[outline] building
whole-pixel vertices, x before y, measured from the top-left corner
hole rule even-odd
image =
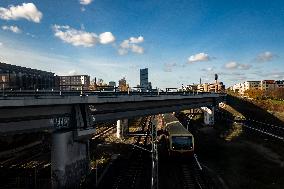
[[[259,81],[248,81],[244,82],[242,90],[241,91],[243,95],[245,91],[250,90],[258,90],[260,89],[260,85],[262,83]]]
[[[187,85],[185,88],[185,90],[190,92],[194,92],[198,91],[198,85],[194,84],[190,85]]]
[[[203,83],[205,84],[198,84],[197,87],[197,91],[200,92],[208,92],[209,90],[209,84],[207,83]]]
[[[216,89],[217,91],[215,92],[224,92],[225,90],[225,86],[223,82],[217,82],[216,85]]]
[[[274,81],[276,80],[262,80],[260,84],[260,89],[263,90],[267,91],[268,90],[275,90],[277,86],[276,82]]]
[[[89,90],[90,84],[90,76],[86,75],[73,75],[71,76],[59,76],[60,80],[60,89],[63,90]]]
[[[116,82],[112,81],[110,81],[109,84],[109,86],[114,87],[116,87]]]
[[[279,81],[271,80],[264,80],[260,81],[247,81],[243,83],[239,83],[232,86],[232,90],[235,92],[240,93],[238,94],[244,95],[246,90],[259,90],[268,91],[275,90],[280,88],[284,88],[284,80],[277,80]]]
[[[277,80],[279,81],[275,81],[277,89],[278,88],[284,88],[284,80]]]
[[[245,93],[245,91],[250,90],[257,90],[261,89],[261,81],[246,81],[242,83],[240,83],[233,85],[232,89],[233,91],[242,95],[246,94]]]
[[[152,88],[151,82],[148,81],[148,68],[143,68],[145,69],[140,69],[140,86],[142,89],[142,91],[151,90]]]
[[[223,82],[217,82],[215,83],[208,83],[198,84],[197,87],[197,91],[200,92],[221,92],[225,90],[225,84],[224,86]]]
[[[59,79],[54,73],[50,72],[43,71],[35,69],[28,68],[14,65],[3,63],[0,62],[0,87],[2,88],[16,90],[34,90],[36,89],[41,90],[54,89],[58,89],[59,83]]]
[[[124,77],[120,80],[119,81],[119,87],[118,85],[119,91],[128,91],[129,86],[126,81],[125,77]]]
[[[243,83],[238,83],[232,86],[232,90],[236,93],[240,93],[241,92],[243,87]]]
[[[101,85],[96,87],[100,90],[105,91],[115,91],[116,89],[115,90],[116,86],[116,82],[112,81],[110,81],[109,84],[102,83],[104,84]]]

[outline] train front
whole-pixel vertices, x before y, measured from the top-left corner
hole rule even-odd
[[[169,155],[172,157],[192,157],[194,153],[194,140],[193,135],[189,134],[184,134],[182,135],[173,135],[169,136],[170,144]]]

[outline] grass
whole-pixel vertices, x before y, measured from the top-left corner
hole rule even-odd
[[[284,101],[278,100],[267,100],[269,101],[273,103],[273,104],[280,105],[284,105]]]

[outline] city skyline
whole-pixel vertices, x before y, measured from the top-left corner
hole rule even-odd
[[[282,58],[284,29],[283,21],[284,1],[244,1],[240,3],[233,1],[220,1],[216,2],[204,1],[154,1],[119,1],[81,0],[53,2],[47,1],[0,1],[0,62],[54,72],[59,75],[82,74],[87,74],[93,77],[102,78],[106,81],[118,80],[125,76],[131,87],[139,84],[139,68],[150,68],[149,79],[153,86],[163,88],[198,83],[200,76],[204,82],[213,82],[215,72],[227,86],[248,80],[274,79],[279,80],[284,79],[284,71],[279,70],[283,64],[283,56]]]

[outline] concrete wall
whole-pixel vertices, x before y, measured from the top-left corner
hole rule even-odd
[[[74,140],[73,134],[72,130],[68,132],[56,132],[52,134],[51,160],[51,170],[52,188],[78,188],[80,184],[81,179],[88,174],[89,170],[89,155],[88,142],[79,142]]]

